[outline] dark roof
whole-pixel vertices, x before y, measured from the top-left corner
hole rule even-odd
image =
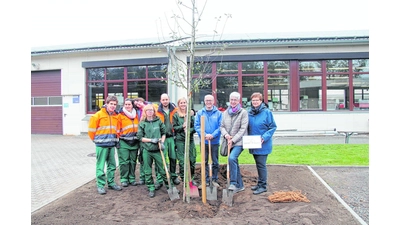
[[[196,36],[196,48],[207,48],[211,46],[226,45],[230,47],[249,47],[272,46],[286,46],[291,47],[313,45],[346,45],[369,44],[369,35],[367,31],[356,32],[334,33],[323,33],[318,35],[312,34],[297,33],[297,35],[291,34],[272,35],[270,34],[251,34],[233,35],[222,37],[218,40],[215,36],[203,35]],[[190,36],[179,40],[170,40],[160,41],[156,39],[129,40],[108,42],[92,43],[69,45],[32,48],[31,51],[31,56],[47,54],[56,54],[89,51],[98,51],[128,49],[151,48],[163,48],[167,46],[173,46],[184,49],[184,43],[191,41]]]

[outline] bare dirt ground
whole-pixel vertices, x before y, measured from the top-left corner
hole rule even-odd
[[[183,201],[182,183],[176,187],[181,191],[180,199],[171,201],[166,190],[165,186],[158,190],[154,198],[149,198],[146,185],[125,187],[121,192],[108,189],[106,195],[98,195],[95,180],[91,181],[68,194],[35,211],[31,216],[31,224],[96,224],[100,225],[123,224],[244,224],[315,224],[334,225],[341,224],[354,225],[360,223],[334,196],[306,166],[300,166],[268,165],[268,191],[259,195],[253,195],[250,187],[256,184],[257,175],[255,165],[241,165],[241,170],[246,190],[233,195],[233,207],[225,205],[222,200],[222,191],[226,186],[226,165],[220,165],[218,199],[213,201],[207,201],[203,203],[200,189],[200,198],[191,198],[189,203]],[[267,197],[277,191],[301,191],[310,202],[271,203]],[[196,169],[196,179],[200,181],[200,165]],[[118,169],[115,177],[119,180]]]

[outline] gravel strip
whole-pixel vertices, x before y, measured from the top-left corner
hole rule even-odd
[[[369,224],[369,167],[318,167],[320,166],[314,167],[313,165],[312,169],[331,187],[354,212],[368,224]]]

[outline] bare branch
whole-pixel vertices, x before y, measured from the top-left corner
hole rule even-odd
[[[212,38],[214,44],[210,47],[209,51],[199,58],[195,59],[196,51],[197,26],[199,25],[207,4],[207,0],[205,2],[200,11],[198,9],[196,5],[196,0],[191,1],[191,6],[186,5],[180,0],[176,1],[180,15],[175,14],[169,19],[173,19],[173,24],[169,23],[168,19],[166,20],[169,28],[171,30],[170,35],[171,41],[165,41],[161,44],[165,46],[170,62],[170,66],[167,81],[170,82],[180,88],[184,88],[187,92],[187,115],[190,115],[190,108],[192,104],[193,93],[198,92],[201,88],[210,87],[214,78],[209,73],[212,62],[211,55],[218,54],[228,46],[219,42],[215,44],[215,40],[218,34],[217,29],[222,17],[217,17],[217,23]],[[190,142],[189,132],[186,131],[185,146],[185,154],[189,153],[189,140]],[[190,10],[191,14],[191,20],[185,18],[185,10]],[[224,30],[227,20],[232,17],[229,14],[225,14],[226,18],[223,28]],[[183,51],[187,51],[189,58],[189,64],[187,61],[186,54],[183,60]],[[185,185],[188,181],[187,176],[186,165],[185,166],[185,179],[184,177]],[[186,124],[190,124],[191,117],[186,117]],[[198,78],[193,79],[193,75],[194,73],[198,74]],[[181,26],[182,21],[187,27]],[[187,30],[184,28],[191,28]]]

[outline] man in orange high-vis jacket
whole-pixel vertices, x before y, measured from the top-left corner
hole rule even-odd
[[[165,148],[164,152],[165,158],[169,158],[169,168],[172,182],[176,185],[180,184],[180,181],[176,172],[176,157],[175,140],[173,126],[173,116],[177,110],[174,103],[170,103],[169,95],[165,93],[160,96],[160,103],[158,107],[156,115],[158,116],[165,125],[166,131],[166,138],[164,144]],[[157,184],[161,184],[162,178],[157,175],[157,182],[156,186],[158,187]]]
[[[102,195],[106,194],[105,185],[108,184],[108,188],[118,191],[122,188],[116,184],[114,179],[116,167],[115,156],[115,147],[118,142],[118,115],[115,111],[118,101],[117,96],[108,96],[106,100],[106,104],[90,118],[88,129],[88,134],[90,138],[96,145],[96,181],[98,193]],[[107,174],[104,173],[105,165],[107,165]]]

